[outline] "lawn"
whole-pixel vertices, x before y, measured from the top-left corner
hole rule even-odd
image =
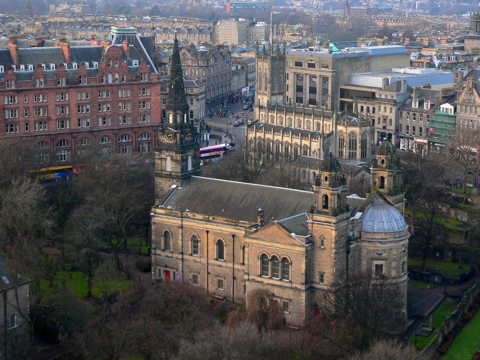
[[[87,296],[87,277],[82,275],[80,272],[73,272],[59,271],[53,281],[54,287],[49,287],[50,283],[49,280],[42,279],[40,284],[41,292],[45,295],[53,294],[55,287],[61,288],[62,286],[62,281],[65,280],[66,287],[74,291],[79,295],[83,297]],[[110,294],[116,291],[121,291],[134,285],[134,281],[127,280],[122,276],[110,279],[94,279],[93,284],[92,297],[100,297],[107,290]]]
[[[480,347],[480,311],[477,311],[475,315],[469,323],[462,330],[446,353],[441,359],[444,360],[456,360],[471,359]]]
[[[128,250],[135,253],[149,255],[150,253],[150,240],[149,238],[139,237],[131,237],[133,238],[128,238],[127,242]]]
[[[435,335],[438,328],[445,320],[447,316],[451,314],[455,310],[457,306],[456,302],[451,299],[446,298],[441,304],[433,313],[432,319],[432,323],[434,330],[428,337],[420,336],[416,336],[416,335],[411,338],[410,343],[419,347],[419,348],[423,348],[428,345]],[[429,322],[429,316],[424,320],[428,324]]]
[[[459,263],[446,261],[439,261],[427,259],[427,263],[426,268],[427,271],[438,271],[447,276],[452,277],[458,277],[465,271],[469,270],[470,266],[466,264],[463,264],[463,269],[459,269]],[[421,269],[422,259],[418,257],[408,257],[408,265],[416,268],[417,269]]]
[[[408,280],[408,285],[420,288],[432,288],[439,284],[437,284],[420,281],[411,279]]]
[[[465,224],[461,221],[455,219],[439,213],[437,213],[434,217],[435,222],[443,225],[447,228],[455,230],[464,230],[465,228]],[[411,208],[406,208],[405,210],[405,214],[411,217],[413,217],[413,209]],[[416,211],[416,215],[417,217],[422,216],[420,217],[424,218],[423,213],[422,211],[417,209]]]

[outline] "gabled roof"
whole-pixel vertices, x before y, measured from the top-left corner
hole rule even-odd
[[[232,218],[253,223],[257,223],[257,209],[262,208],[265,212],[265,224],[273,220],[284,219],[302,213],[310,211],[313,201],[313,193],[311,192],[254,184],[194,176],[181,187],[176,188],[161,206],[167,208],[186,211],[208,215]]]
[[[309,235],[308,227],[308,223],[309,217],[307,213],[300,213],[302,214],[295,215],[288,218],[276,221],[277,223],[284,227],[292,236],[305,236]]]

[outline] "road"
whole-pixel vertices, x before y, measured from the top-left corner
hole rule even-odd
[[[243,104],[239,103],[230,106],[228,110],[235,114],[232,116],[224,117],[220,117],[219,112],[216,112],[216,115],[211,117],[209,116],[206,118],[208,126],[212,129],[221,129],[221,131],[212,130],[211,134],[216,134],[218,131],[218,134],[224,136],[221,132],[231,134],[232,139],[237,145],[241,145],[244,143],[245,131],[245,125],[243,125],[236,127],[233,126],[233,122],[236,120],[236,116],[243,117],[246,125],[248,119],[253,119],[253,112],[249,110],[242,110]],[[242,116],[242,112],[244,113]]]

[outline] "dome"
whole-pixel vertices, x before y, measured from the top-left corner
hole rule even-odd
[[[326,157],[323,161],[321,165],[321,170],[324,171],[336,171],[341,170],[341,167],[339,162],[330,152],[330,155]]]
[[[376,233],[389,232],[398,232],[406,230],[408,227],[402,215],[392,206],[391,206],[381,199],[375,197],[364,212],[362,223],[362,232]]]
[[[387,140],[388,141],[384,141],[379,148],[377,153],[380,155],[388,155],[395,154],[396,152],[395,146],[389,141]]]

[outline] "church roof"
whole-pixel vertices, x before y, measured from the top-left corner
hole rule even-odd
[[[307,213],[303,213],[301,214],[295,215],[285,219],[280,220],[277,222],[293,235],[305,236],[309,235],[308,223],[309,217]]]
[[[162,205],[162,207],[214,216],[226,217],[256,223],[257,219],[257,209],[262,208],[265,212],[265,223],[275,220],[285,219],[301,213],[309,212],[313,202],[313,193],[305,191],[247,183],[193,176],[181,187],[175,189]],[[289,226],[293,226],[291,222],[287,222]]]
[[[339,162],[331,153],[327,156],[326,156],[321,165],[321,170],[326,171],[336,171],[341,170],[341,167]]]
[[[363,216],[362,225],[362,232],[376,233],[381,232],[398,232],[406,230],[408,227],[402,215],[392,206],[386,203],[385,201],[378,197],[373,197]]]

